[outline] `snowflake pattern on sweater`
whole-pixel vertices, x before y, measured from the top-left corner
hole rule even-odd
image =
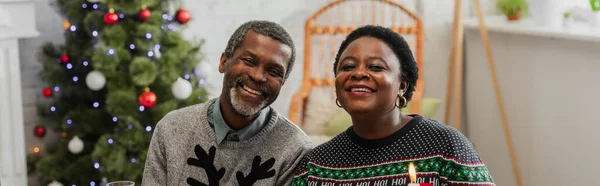
[[[317,147],[307,154],[297,168],[292,186],[360,186],[364,185],[375,186],[404,186],[410,183],[408,172],[408,163],[414,163],[417,173],[417,183],[430,183],[435,186],[494,186],[492,177],[485,165],[479,157],[473,146],[463,134],[452,128],[434,120],[424,118],[418,115],[412,115],[413,119],[403,128],[391,135],[380,139],[370,140],[359,137],[351,127],[328,142]]]

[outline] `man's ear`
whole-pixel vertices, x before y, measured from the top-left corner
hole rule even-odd
[[[226,63],[229,57],[224,53],[221,54],[223,55],[221,55],[218,69],[220,73],[224,73],[226,69],[226,65],[227,65]]]

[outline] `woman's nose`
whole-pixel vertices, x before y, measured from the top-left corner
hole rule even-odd
[[[365,71],[364,69],[360,68],[356,69],[351,75],[351,78],[357,80],[368,79],[369,77],[369,76]]]

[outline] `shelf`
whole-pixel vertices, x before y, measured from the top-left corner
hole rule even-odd
[[[593,28],[590,26],[579,23],[575,23],[568,27],[559,26],[547,27],[538,26],[529,18],[524,18],[518,21],[507,21],[503,15],[498,16],[488,16],[484,17],[484,24],[489,32],[498,32],[512,34],[535,36],[559,39],[564,39],[586,41],[600,42],[600,26]],[[477,17],[474,17],[463,20],[464,29],[479,29],[479,22]]]
[[[0,27],[0,40],[17,39],[29,38],[33,37],[37,37],[39,34],[39,32],[35,31],[15,31],[11,29]]]

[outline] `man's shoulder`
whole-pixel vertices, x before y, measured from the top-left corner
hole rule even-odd
[[[206,112],[207,106],[212,102],[210,101],[206,101],[208,102],[188,106],[173,110],[169,112],[158,122],[157,127],[160,127],[164,129],[174,127],[178,128],[182,127],[186,125],[195,124],[201,119],[207,117],[201,113],[207,113]]]
[[[296,144],[294,145],[299,145],[308,147],[312,147],[312,142],[306,133],[297,125],[292,122],[287,118],[284,116],[280,114],[274,109],[273,108],[273,112],[275,112],[276,117],[278,117],[276,125],[275,124],[276,128],[274,132],[281,134],[281,137],[285,138],[287,142],[294,143]]]

